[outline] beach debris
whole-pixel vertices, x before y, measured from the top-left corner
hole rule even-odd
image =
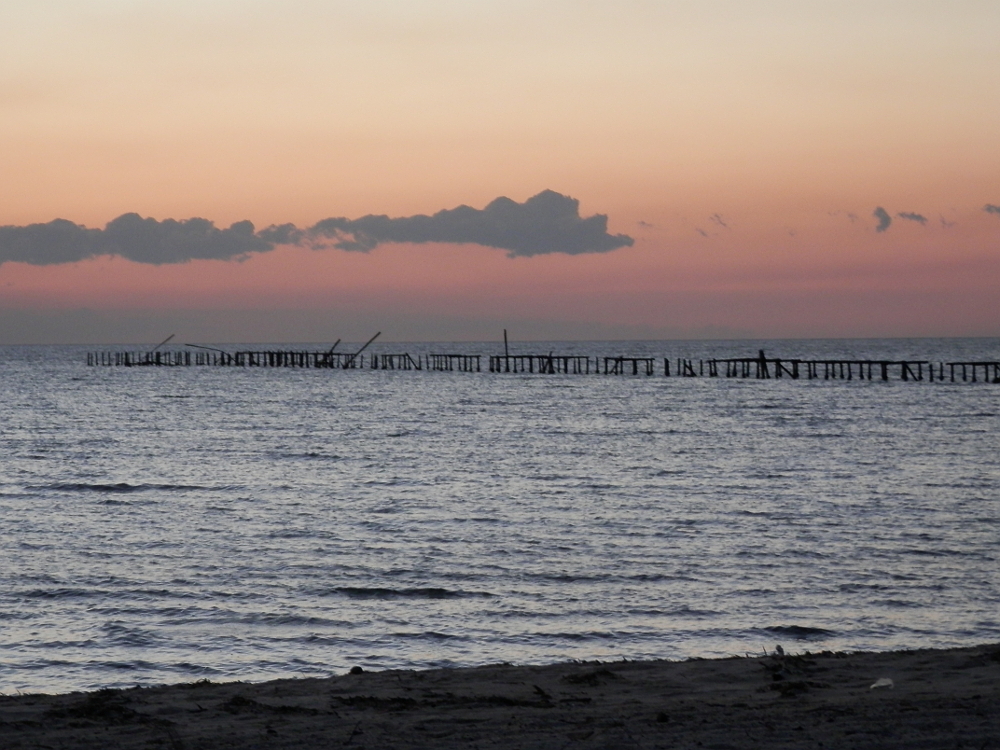
[[[891,678],[883,677],[878,679],[870,686],[870,690],[878,689],[883,688],[894,688],[894,682]]]
[[[303,714],[315,716],[319,712],[314,708],[296,705],[264,703],[237,693],[225,702],[219,705],[220,709],[235,715],[248,713],[253,714],[275,713],[280,714]]]
[[[561,677],[561,681],[575,685],[582,685],[592,687],[596,687],[610,680],[618,679],[618,675],[606,668],[601,668],[590,671],[568,674]]]
[[[786,698],[791,698],[805,693],[815,687],[826,687],[825,684],[804,680],[791,680],[789,681],[781,681],[772,683],[767,689],[780,693],[781,697]]]
[[[779,644],[774,651],[759,662],[770,674],[771,682],[767,687],[761,687],[762,692],[768,690],[778,692],[783,697],[789,698],[797,696],[816,688],[828,688],[829,684],[808,679],[811,668],[817,665],[815,661],[805,656],[787,654]]]
[[[552,696],[544,690],[544,689],[537,685],[533,685],[534,691],[541,699],[540,706],[548,707],[552,705]]]
[[[86,694],[83,698],[64,707],[53,707],[47,710],[45,715],[46,719],[66,719],[86,722],[101,725],[112,726],[148,722],[149,718],[135,711],[128,705],[129,701],[123,691],[112,688],[105,688]]]

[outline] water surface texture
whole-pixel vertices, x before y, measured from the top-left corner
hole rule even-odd
[[[0,692],[50,691],[172,682],[331,674],[359,664],[368,669],[741,654],[782,643],[787,650],[879,649],[962,645],[1000,639],[1000,419],[1000,387],[993,384],[778,380],[269,369],[86,367],[84,347],[6,347],[0,358]],[[850,357],[1000,360],[1000,340],[562,343],[516,345],[517,351],[702,357],[715,356]],[[499,353],[503,344],[383,345],[375,351]]]

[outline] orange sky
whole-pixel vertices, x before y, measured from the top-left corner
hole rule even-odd
[[[107,256],[58,265],[0,264],[0,343],[157,340],[172,331],[189,341],[363,338],[372,329],[390,339],[493,338],[501,326],[531,338],[758,336],[1000,335],[1000,214],[982,210],[1000,203],[1000,6],[990,2],[556,2],[337,1],[95,0],[42,4],[11,0],[0,11],[0,225],[16,226],[62,218],[97,229],[127,211],[161,219],[209,218],[221,227],[249,218],[258,228],[290,221],[304,228],[330,216],[429,214],[463,204],[481,208],[500,195],[522,202],[546,188],[580,199],[581,215],[608,214],[610,232],[629,234],[636,243],[610,252],[509,258],[502,249],[466,245],[383,244],[368,253],[283,247],[250,258],[150,265]],[[876,232],[876,206],[893,218],[886,232]]]

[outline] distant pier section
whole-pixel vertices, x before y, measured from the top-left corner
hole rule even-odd
[[[486,355],[463,353],[436,353],[412,355],[408,353],[363,353],[366,346],[354,354],[329,350],[289,350],[271,349],[230,351],[197,345],[187,345],[185,349],[159,349],[148,351],[99,351],[86,353],[88,366],[139,367],[184,367],[289,368],[345,370],[377,370],[481,373],[551,375],[597,375],[732,378],[745,379],[864,380],[922,382],[982,382],[1000,384],[1000,361],[969,361],[933,362],[926,360],[850,359],[803,359],[768,357],[762,351],[753,357],[700,359],[618,355],[604,356],[545,354],[512,354]]]

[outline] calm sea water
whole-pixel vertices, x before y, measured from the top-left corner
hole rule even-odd
[[[341,673],[355,664],[368,669],[741,654],[780,644],[792,650],[950,646],[1000,640],[1000,386],[990,384],[781,380],[245,369],[86,367],[84,347],[6,347],[0,354],[0,692],[53,691],[127,685]],[[516,346],[516,351],[671,356],[753,356],[759,348],[783,357],[909,357],[938,361],[1000,358],[1000,339],[856,341],[549,343]],[[382,345],[380,351],[498,353],[501,343],[449,345]]]

